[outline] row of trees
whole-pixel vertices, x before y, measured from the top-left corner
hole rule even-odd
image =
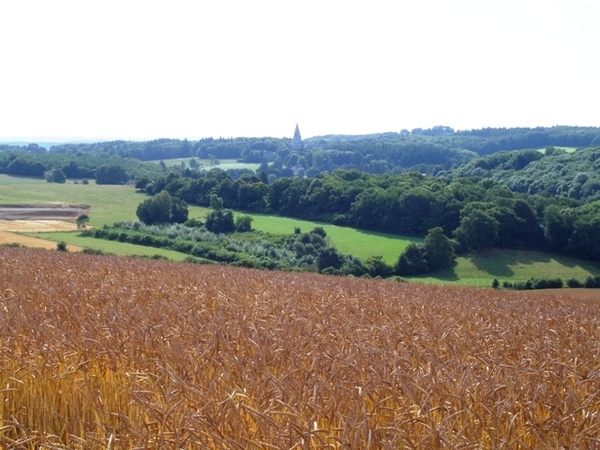
[[[54,182],[61,182],[61,178],[68,179],[95,179],[98,184],[121,184],[141,175],[156,177],[165,171],[157,164],[143,164],[136,160],[101,154],[63,154],[20,151],[0,152],[0,173],[17,176],[44,178]]]
[[[453,180],[425,176],[413,173],[398,175],[371,175],[352,170],[321,175],[314,178],[289,178],[279,179],[269,185],[258,176],[244,176],[234,181],[225,172],[217,171],[186,177],[172,173],[144,186],[147,192],[153,194],[164,191],[191,204],[210,205],[211,196],[218,195],[224,207],[259,212],[266,212],[307,219],[324,221],[359,228],[405,235],[424,236],[433,228],[439,227],[446,236],[456,240],[458,251],[479,251],[486,248],[497,247],[544,249],[572,254],[591,259],[600,259],[600,238],[594,230],[598,223],[600,202],[583,203],[573,199],[516,193],[490,179],[464,178]]]

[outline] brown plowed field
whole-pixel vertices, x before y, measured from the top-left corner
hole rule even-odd
[[[80,215],[89,213],[89,205],[83,205],[54,204],[36,205],[15,204],[17,205],[0,205],[0,220],[27,220],[31,219],[50,220],[66,220],[75,219]]]
[[[65,231],[73,231],[77,229],[76,223],[64,221],[73,220],[81,215],[89,213],[89,206],[83,205],[50,204],[52,205],[0,205],[0,244],[6,244],[17,243],[26,247],[56,249],[56,242],[17,234],[21,232],[42,232]],[[81,251],[80,247],[68,246],[69,251]]]

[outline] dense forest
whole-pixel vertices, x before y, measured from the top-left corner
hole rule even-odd
[[[456,179],[475,176],[492,179],[516,192],[557,196],[579,199],[589,202],[600,199],[600,147],[586,148],[573,152],[569,152],[549,146],[545,151],[526,150],[518,151],[504,151],[473,160],[450,171],[447,176],[452,179]]]

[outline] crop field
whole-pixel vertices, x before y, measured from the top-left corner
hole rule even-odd
[[[400,448],[427,449],[584,449],[600,447],[600,299],[591,297],[573,297],[559,293],[535,294],[274,272],[16,248],[0,248],[0,447],[26,449],[155,449],[377,449]]]

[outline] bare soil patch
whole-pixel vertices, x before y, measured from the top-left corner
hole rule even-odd
[[[0,220],[27,220],[31,219],[46,220],[66,220],[75,219],[83,214],[88,214],[90,208],[89,205],[73,205],[59,203],[61,204],[45,204],[41,205],[29,204],[0,205]]]
[[[88,214],[90,207],[85,205],[52,204],[36,205],[0,205],[0,244],[10,244],[15,243],[32,248],[56,249],[57,242],[21,235],[15,233],[32,232],[73,231],[77,229],[76,223],[66,221],[73,220],[83,214]],[[68,246],[69,251],[81,251],[80,247]]]
[[[58,220],[0,220],[0,231],[11,232],[42,232],[65,231],[73,231],[77,229],[76,223],[67,222]]]

